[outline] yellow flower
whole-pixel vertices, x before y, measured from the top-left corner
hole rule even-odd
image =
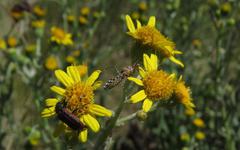
[[[145,71],[143,68],[139,67],[139,73],[141,77],[141,79],[132,77],[129,77],[128,80],[130,80],[134,82],[138,85],[142,87],[142,89],[138,92],[130,97],[130,101],[133,103],[137,103],[138,102],[143,101],[143,105],[142,107],[143,111],[148,112],[150,109],[154,101],[163,100],[167,100],[172,97],[172,95],[176,86],[176,83],[175,74],[169,74],[165,72],[162,70],[158,70],[158,60],[157,56],[153,54],[152,53],[150,57],[144,53],[143,58],[143,62],[145,69]]]
[[[15,37],[9,37],[7,41],[8,45],[11,47],[15,47],[16,46],[18,41],[17,40]]]
[[[43,28],[44,27],[46,23],[45,20],[36,20],[31,22],[32,27],[37,28]]]
[[[96,18],[98,18],[102,16],[101,12],[97,11],[94,11],[93,13],[93,17]]]
[[[200,131],[197,131],[195,134],[195,138],[199,140],[201,140],[205,139],[206,136],[204,135],[206,134]]]
[[[195,106],[192,101],[191,95],[191,91],[189,87],[186,87],[185,83],[182,79],[182,76],[181,76],[178,81],[176,87],[174,94],[175,94],[176,99],[178,102],[183,104],[187,109],[194,108]]]
[[[205,125],[204,121],[200,118],[197,118],[193,120],[193,124],[198,127],[200,128],[204,128],[205,126]]]
[[[6,49],[6,43],[4,39],[0,39],[0,49]]]
[[[73,43],[72,38],[71,40],[72,35],[69,33],[64,32],[64,30],[60,28],[56,27],[52,27],[51,30],[51,35],[52,33],[51,40],[51,41],[55,42],[59,44],[68,45],[72,45]]]
[[[27,45],[25,49],[27,53],[28,52],[31,53],[35,51],[36,49],[36,45],[34,44],[31,44]]]
[[[199,48],[203,45],[202,44],[201,40],[197,39],[195,39],[192,41],[192,45],[197,48]]]
[[[12,17],[16,20],[17,20],[21,19],[24,15],[23,11],[11,11],[10,13]]]
[[[65,104],[65,108],[71,112],[74,115],[79,118],[82,123],[88,127],[82,131],[80,131],[79,136],[79,140],[86,143],[87,139],[88,129],[90,129],[94,132],[98,132],[100,129],[100,123],[96,120],[96,116],[100,116],[111,117],[113,112],[100,105],[94,103],[94,91],[101,86],[101,82],[97,80],[101,71],[99,70],[94,71],[87,79],[83,80],[81,77],[77,66],[67,66],[67,72],[60,70],[56,70],[55,73],[56,78],[66,87],[65,89],[61,87],[57,86],[52,86],[50,89],[64,98],[59,99],[55,98],[46,99],[46,104],[47,108],[42,111],[42,117],[48,117],[52,116],[56,114],[55,107],[58,102],[61,102]]]
[[[88,66],[85,64],[81,65],[78,65],[78,67],[77,65],[79,73],[81,77],[87,74],[88,70]]]
[[[31,144],[31,145],[35,146],[39,144],[40,143],[41,133],[39,131],[35,130],[33,130],[29,136],[28,139]]]
[[[44,16],[45,16],[46,12],[44,9],[37,5],[38,6],[34,6],[33,11],[35,15],[36,13],[36,15],[41,17]]]
[[[185,114],[189,116],[192,116],[196,114],[197,113],[193,110],[195,109],[189,108],[185,110]]]
[[[74,64],[76,61],[75,57],[74,57],[70,55],[68,55],[65,59],[67,60],[65,61],[71,64]]]
[[[49,70],[56,70],[54,69],[58,68],[58,62],[56,57],[54,56],[50,56],[46,58],[48,59],[45,60],[45,67]]]
[[[137,12],[133,12],[131,15],[132,18],[136,20],[138,20],[140,18],[140,14]]]
[[[86,17],[82,16],[80,16],[79,19],[80,24],[84,25],[88,24],[88,21]]]
[[[76,50],[72,52],[72,54],[75,58],[76,57],[80,56],[80,50]]]
[[[227,13],[231,12],[232,8],[231,4],[228,2],[226,2],[222,4],[221,7],[221,12],[225,14],[229,14]]]
[[[187,133],[183,133],[180,135],[180,139],[183,141],[188,142],[190,139],[190,135]]]
[[[85,16],[89,14],[90,12],[90,8],[86,6],[84,8],[83,6],[80,10],[81,15],[84,15]]]
[[[155,27],[155,17],[153,16],[150,17],[147,25],[142,26],[140,22],[138,20],[137,23],[137,27],[136,29],[130,16],[128,15],[126,15],[126,23],[129,30],[128,34],[138,41],[140,43],[149,47],[149,48],[160,52],[164,58],[168,58],[173,62],[183,67],[184,67],[183,63],[175,58],[174,55],[178,54],[182,54],[182,52],[177,50],[175,50],[175,43],[170,40],[160,33]]]
[[[68,22],[72,22],[77,18],[73,15],[69,15],[68,14],[67,19]]]
[[[147,4],[144,2],[140,2],[138,6],[140,10],[145,11],[147,10]]]

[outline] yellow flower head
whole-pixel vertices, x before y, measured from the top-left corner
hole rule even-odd
[[[55,42],[59,44],[68,45],[72,45],[73,43],[72,38],[71,40],[72,35],[70,33],[66,33],[63,29],[56,27],[52,27],[51,30],[51,35],[52,35],[51,37],[51,41]]]
[[[38,6],[34,6],[33,11],[35,15],[36,13],[36,15],[41,17],[44,16],[45,16],[46,12],[44,9],[37,5]]]
[[[36,20],[31,22],[32,27],[37,28],[43,28],[44,27],[46,23],[45,20]]]
[[[201,40],[197,39],[195,39],[192,41],[192,45],[197,48],[199,48],[203,45],[202,44]]]
[[[192,101],[191,95],[191,91],[189,87],[186,87],[185,83],[186,82],[182,81],[182,76],[181,76],[177,83],[176,88],[174,93],[175,93],[176,100],[180,103],[181,103],[187,108],[194,108],[195,106],[193,102]]]
[[[88,70],[88,66],[85,64],[81,65],[78,65],[78,67],[77,65],[79,73],[81,77],[85,76],[87,74]]]
[[[31,145],[36,146],[40,143],[41,137],[41,133],[39,131],[35,130],[33,130],[29,136],[28,139]]]
[[[76,61],[75,57],[74,57],[70,55],[68,55],[65,59],[67,60],[65,61],[71,64],[74,64]]]
[[[71,112],[74,115],[79,118],[82,123],[88,127],[81,132],[80,130],[79,137],[80,141],[85,142],[87,141],[88,128],[89,128],[94,132],[98,132],[100,129],[100,123],[96,120],[96,116],[103,116],[110,117],[112,116],[112,112],[104,107],[99,105],[95,104],[94,99],[94,91],[101,86],[101,82],[97,80],[101,71],[99,70],[94,71],[87,79],[83,80],[80,75],[78,66],[67,66],[67,72],[60,70],[56,70],[55,73],[56,78],[66,87],[64,88],[57,86],[51,86],[51,90],[63,97],[61,100],[54,98],[46,99],[46,104],[47,108],[42,111],[42,117],[48,117],[52,116],[56,114],[55,109],[56,104],[60,101],[66,103],[65,108]]]
[[[80,10],[81,15],[85,15],[83,16],[89,15],[90,11],[90,8],[86,6],[84,8],[83,6]]]
[[[153,16],[150,17],[147,25],[142,26],[140,22],[138,20],[137,23],[137,28],[135,28],[135,26],[130,16],[128,15],[126,15],[126,23],[129,30],[128,34],[138,41],[140,43],[147,46],[151,49],[158,51],[162,54],[163,57],[168,58],[173,62],[183,67],[184,67],[183,63],[175,58],[174,55],[178,54],[182,54],[182,52],[175,50],[175,43],[170,40],[160,33],[155,27],[155,17]]]
[[[138,20],[140,18],[140,14],[137,12],[133,12],[131,15],[131,16],[134,20]]]
[[[17,20],[21,19],[24,15],[24,12],[22,11],[11,11],[10,14],[13,18]]]
[[[16,46],[18,42],[16,38],[14,37],[9,37],[7,40],[8,45],[11,47],[15,47]]]
[[[192,116],[196,114],[197,113],[193,110],[195,109],[189,108],[188,108],[185,110],[185,114],[189,116]]]
[[[195,134],[195,138],[199,140],[204,140],[206,136],[204,135],[206,134],[200,131],[197,131]]]
[[[27,45],[25,49],[27,53],[28,52],[31,53],[35,51],[36,49],[36,45],[34,44],[31,44]]]
[[[204,121],[200,118],[197,118],[193,120],[193,124],[198,127],[200,128],[204,128],[205,126],[205,125]]]
[[[221,11],[226,14],[229,14],[227,13],[231,12],[232,8],[231,4],[228,2],[226,2],[222,4],[221,7]]]
[[[86,17],[82,16],[80,16],[79,19],[80,24],[84,25],[88,24],[88,19]]]
[[[138,6],[141,11],[146,11],[147,9],[147,4],[144,2],[140,2]]]
[[[45,63],[45,67],[49,70],[54,70],[58,68],[58,62],[56,57],[54,56],[50,56],[46,58]]]
[[[180,136],[180,138],[181,140],[186,142],[190,141],[190,135],[187,133],[182,133]]]
[[[67,21],[70,22],[75,22],[73,21],[77,18],[73,15],[68,15],[67,17]]]
[[[0,38],[0,49],[6,49],[6,44],[5,40]]]
[[[75,58],[76,57],[80,56],[80,50],[76,50],[72,52],[72,54]]]
[[[143,105],[142,107],[143,111],[148,112],[150,109],[153,103],[153,101],[163,100],[167,100],[171,97],[174,92],[176,85],[176,83],[175,74],[169,74],[165,72],[162,70],[158,70],[158,60],[157,56],[153,54],[152,53],[150,57],[144,53],[143,58],[143,62],[145,69],[145,71],[143,68],[139,67],[139,71],[141,78],[142,79],[131,77],[127,78],[142,87],[142,90],[141,90],[132,96],[131,95],[130,99],[132,103],[136,103],[144,100]]]

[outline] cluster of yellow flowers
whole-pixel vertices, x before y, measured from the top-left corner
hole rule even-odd
[[[139,77],[128,77],[128,80],[132,81],[140,86],[140,91],[130,97],[130,102],[135,103],[143,101],[142,110],[146,113],[151,109],[154,102],[161,101],[168,101],[166,100],[174,99],[176,103],[182,103],[187,109],[192,111],[195,106],[192,101],[190,88],[186,86],[181,75],[178,79],[176,73],[168,73],[163,70],[158,68],[159,64],[158,56],[153,53],[159,52],[164,57],[183,67],[183,63],[175,58],[175,54],[181,54],[181,52],[175,49],[175,44],[171,41],[163,36],[155,27],[155,17],[150,17],[148,24],[142,26],[138,20],[136,29],[130,17],[127,14],[126,19],[126,23],[129,30],[128,34],[134,38],[137,42],[150,48],[154,52],[149,55],[144,53],[143,56],[143,67],[139,66]],[[50,117],[59,113],[59,104],[64,104],[64,109],[66,109],[72,114],[67,117],[75,116],[86,128],[81,129],[78,136],[79,140],[83,142],[87,142],[88,129],[90,129],[94,132],[98,132],[100,128],[100,123],[96,120],[96,116],[112,117],[113,113],[112,111],[95,103],[94,98],[94,91],[101,86],[101,81],[97,81],[101,71],[99,70],[94,71],[88,78],[87,73],[87,69],[84,70],[83,66],[68,66],[66,73],[62,70],[56,70],[55,73],[56,78],[66,87],[64,88],[57,86],[52,86],[51,90],[58,94],[62,98],[52,98],[46,99],[46,107],[42,112],[42,117]],[[60,28],[54,26],[51,30],[52,35],[51,40],[59,44],[68,45],[72,45],[71,34],[65,32]],[[60,119],[62,122],[56,130],[57,134],[61,131],[72,132],[75,130],[65,123],[64,119]],[[52,70],[56,68],[56,64],[49,63],[53,65],[49,66]],[[52,57],[48,62],[54,62]],[[74,121],[74,118],[70,118],[70,122]],[[84,15],[88,10],[83,10]],[[79,127],[80,123],[78,123]]]
[[[134,78],[136,77],[129,77],[128,79],[134,82],[138,85],[142,87],[140,91],[133,95],[130,99],[132,103],[136,103],[142,101],[144,102],[142,107],[143,111],[148,112],[152,106],[153,102],[161,100],[168,100],[171,98],[175,98],[177,102],[181,103],[188,109],[193,111],[193,109],[195,106],[192,101],[190,88],[186,86],[181,75],[178,80],[175,73],[170,74],[161,69],[158,71],[159,60],[156,54],[154,53],[159,52],[163,58],[168,58],[173,62],[183,67],[184,67],[183,63],[174,57],[177,54],[181,54],[183,53],[175,49],[175,44],[163,35],[155,28],[155,24],[156,20],[154,16],[150,17],[147,25],[142,26],[138,20],[137,23],[137,29],[135,26],[130,16],[126,15],[126,23],[129,30],[128,34],[134,38],[139,44],[143,45],[154,52],[149,56],[143,53],[143,62],[144,68],[139,67],[139,71],[140,77]]]
[[[206,128],[204,127],[206,126],[204,121],[200,118],[195,118],[192,122],[194,126],[195,126],[200,129]],[[204,132],[197,129],[197,130],[194,134],[195,139],[200,140],[200,141],[205,139],[206,137],[205,133]],[[191,138],[190,134],[186,132],[185,132],[180,135],[180,139],[185,142],[189,142]]]

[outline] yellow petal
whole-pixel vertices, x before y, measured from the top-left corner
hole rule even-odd
[[[182,77],[183,78],[181,74],[178,81],[182,81]]]
[[[73,79],[68,76],[64,71],[60,70],[56,70],[55,73],[55,75],[60,82],[62,83],[67,87],[71,86],[74,82],[73,83]]]
[[[153,101],[147,98],[148,99],[145,99],[143,103],[142,108],[144,112],[148,112],[151,108],[153,103]]]
[[[55,107],[48,107],[50,108],[46,108],[41,112],[41,116],[44,117],[49,117],[55,115]]]
[[[81,142],[85,143],[87,141],[88,131],[86,128],[85,130],[84,130],[80,132],[78,137]]]
[[[142,91],[139,91],[130,97],[130,99],[132,103],[136,103],[141,101],[146,98],[147,95],[146,95],[144,90],[140,90]]]
[[[182,52],[180,51],[174,50],[174,54],[178,55],[176,54],[182,54]]]
[[[168,58],[170,59],[170,60],[176,64],[181,65],[179,66],[184,67],[184,65],[181,61],[177,60],[174,56],[172,56]]]
[[[65,89],[62,88],[57,86],[52,86],[50,89],[56,93],[62,96],[64,96],[65,92]]]
[[[150,59],[148,55],[146,54],[143,55],[143,60],[144,66],[146,71],[151,71],[152,68],[151,67]]]
[[[130,32],[135,32],[136,30],[132,20],[130,16],[129,15],[125,15],[127,16],[125,17],[127,26]]]
[[[171,78],[174,79],[176,78],[176,75],[177,74],[173,73],[167,78]]]
[[[87,126],[94,132],[98,132],[100,128],[100,126],[98,122],[95,118],[88,114],[82,116],[83,118],[83,120],[86,125]]]
[[[139,20],[137,20],[137,29],[140,29],[141,28],[141,24]]]
[[[102,116],[111,117],[112,115],[112,111],[107,109],[104,107],[96,104],[92,104],[89,108],[91,113],[95,115]]]
[[[101,88],[102,82],[103,81],[98,81],[94,83],[92,87],[93,87],[93,90],[95,90],[99,88],[100,86]]]
[[[54,98],[48,98],[50,99],[46,99],[45,102],[47,107],[55,107],[55,105],[60,101],[58,99]]]
[[[76,82],[80,82],[81,80],[79,72],[77,66],[70,66],[68,67],[67,68],[67,72],[70,77]]]
[[[99,74],[102,72],[99,70],[97,70],[93,72],[89,77],[86,82],[87,84],[92,85],[96,80],[99,76]]]
[[[137,85],[142,86],[143,86],[143,84],[142,80],[141,80],[137,78],[132,77],[128,77],[128,80],[135,82]]]
[[[139,67],[139,73],[142,78],[144,78],[146,75],[146,73],[142,67]]]
[[[155,16],[151,16],[149,19],[148,24],[148,26],[155,27],[155,24],[156,20]]]
[[[151,54],[150,58],[151,62],[151,65],[153,70],[157,70],[158,68],[158,58],[155,54]]]

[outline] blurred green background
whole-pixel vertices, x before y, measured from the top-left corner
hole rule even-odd
[[[148,118],[143,122],[135,119],[120,127],[115,127],[112,133],[113,138],[112,149],[190,149],[216,150],[220,149],[235,150],[240,149],[240,132],[239,128],[240,120],[240,79],[240,56],[240,0],[128,0],[28,0],[31,11],[24,10],[23,16],[16,18],[12,13],[13,7],[23,2],[19,0],[0,0],[0,39],[6,42],[6,48],[0,47],[0,149],[92,149],[95,139],[95,135],[90,135],[88,143],[84,144],[77,142],[69,143],[63,137],[56,138],[52,135],[57,119],[42,119],[40,113],[44,106],[44,99],[55,95],[48,88],[56,82],[52,69],[59,68],[63,69],[72,64],[87,64],[89,72],[100,68],[103,72],[100,80],[106,81],[115,74],[123,67],[131,63],[130,50],[135,42],[126,34],[127,30],[124,17],[127,13],[135,20],[137,19],[146,24],[150,16],[157,16],[157,28],[165,35],[176,43],[176,47],[184,53],[178,58],[186,65],[183,69],[167,61],[160,66],[170,72],[176,72],[183,75],[187,85],[191,87],[193,100],[196,106],[196,114],[185,112],[183,106],[175,106],[166,108],[161,107],[155,111],[148,114]],[[113,110],[117,107],[121,94],[122,84],[110,91],[98,90],[96,101]],[[52,26],[60,27],[72,34],[74,42],[73,46],[63,46],[55,45],[50,42],[50,30]],[[136,105],[128,105],[120,115],[125,116],[139,109]],[[32,22],[38,20],[44,20],[46,25],[34,26]],[[40,7],[44,13],[37,13],[35,6]],[[49,56],[56,58],[52,61],[46,61]]]

